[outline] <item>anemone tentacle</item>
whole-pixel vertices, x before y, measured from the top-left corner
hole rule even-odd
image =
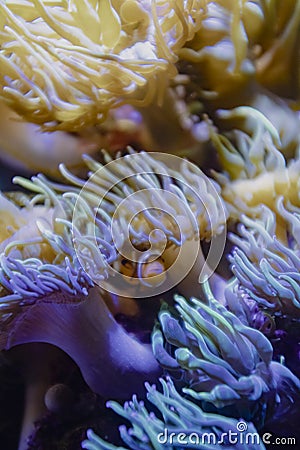
[[[76,2],[64,2],[53,5],[41,0],[16,2],[12,1],[0,4],[1,18],[1,70],[0,74],[2,90],[1,97],[18,113],[24,116],[27,120],[42,125],[44,129],[73,131],[97,124],[105,119],[109,109],[128,103],[137,106],[149,105],[155,98],[161,99],[169,78],[176,75],[175,63],[177,58],[176,54],[186,41],[192,38],[201,23],[202,0],[172,2],[163,0],[138,2],[134,1]]]
[[[284,196],[286,204],[290,203],[296,208],[300,207],[299,186],[299,172],[300,160],[298,156],[287,162],[282,151],[280,137],[274,125],[260,112],[250,107],[241,107],[228,111],[223,111],[221,115],[225,117],[236,116],[253,116],[255,127],[252,136],[240,130],[234,130],[231,134],[232,140],[217,133],[211,126],[211,137],[219,155],[219,159],[223,169],[223,173],[214,173],[222,188],[222,194],[233,220],[239,220],[239,216],[243,213],[251,217],[261,216],[262,205],[266,205],[279,216],[278,203],[279,197]],[[235,141],[234,145],[231,140]]]
[[[175,295],[175,304],[177,314],[173,314],[168,307],[164,307],[159,314],[159,323],[154,330],[152,338],[153,351],[161,365],[168,370],[182,373],[187,386],[182,390],[197,400],[211,403],[218,408],[233,405],[238,408],[239,402],[247,402],[250,408],[251,403],[256,401],[264,402],[272,408],[275,397],[278,408],[284,399],[288,390],[295,399],[300,393],[300,382],[294,374],[287,368],[272,360],[273,350],[270,341],[259,331],[246,325],[234,314],[216,300],[212,295],[207,282],[205,288],[207,304],[193,298],[189,302],[181,296]]]
[[[237,430],[239,426],[237,420],[216,414],[206,413],[198,406],[179,393],[170,379],[160,379],[163,391],[158,391],[155,385],[146,384],[147,398],[152,405],[160,412],[161,418],[157,417],[156,413],[148,411],[143,401],[138,401],[135,395],[132,400],[125,403],[123,407],[116,402],[109,401],[107,406],[132,424],[132,428],[127,429],[124,425],[119,428],[120,435],[127,447],[118,447],[102,439],[91,430],[87,430],[87,438],[82,444],[82,448],[89,450],[124,450],[131,449],[136,450],[145,449],[170,450],[174,449],[179,450],[185,445],[192,448],[205,450],[211,448],[222,449],[224,436],[230,431]],[[264,445],[260,441],[259,436],[252,424],[243,422],[247,428],[248,432],[256,434],[255,442],[247,443],[247,449],[264,449]],[[241,450],[246,448],[243,442],[238,442],[234,447]],[[172,438],[168,437],[172,432]]]
[[[227,212],[220,195],[220,189],[217,183],[209,178],[194,164],[174,156],[173,162],[169,162],[170,157],[165,154],[141,152],[137,153],[128,148],[129,154],[121,158],[111,159],[110,155],[104,152],[105,165],[86,155],[84,159],[89,170],[87,181],[73,174],[63,165],[59,168],[68,185],[54,183],[41,176],[33,177],[31,182],[16,176],[14,181],[37,194],[30,201],[34,204],[40,201],[54,206],[56,201],[69,213],[66,219],[57,218],[56,223],[72,230],[76,253],[81,263],[88,271],[92,279],[96,280],[99,266],[100,276],[99,280],[103,279],[102,274],[109,265],[122,274],[130,276],[130,285],[135,277],[143,284],[152,283],[161,284],[165,282],[164,275],[176,259],[180,251],[184,250],[186,255],[194,240],[198,248],[201,240],[210,241],[218,236],[220,241],[225,239]],[[205,262],[201,248],[194,262],[190,275],[193,279],[198,278]],[[185,271],[190,261],[183,259],[184,266],[168,277],[167,283],[173,283],[173,278],[180,278],[178,285],[182,280],[181,269]],[[131,256],[126,249],[129,243],[131,251],[139,251],[131,265]],[[186,295],[191,295],[185,287],[191,283],[185,280],[182,285]],[[130,269],[123,268],[124,258],[127,258]],[[151,246],[148,236],[152,236]]]
[[[274,314],[287,315],[298,319],[300,311],[300,293],[298,284],[300,279],[299,238],[300,215],[297,208],[290,204],[285,206],[284,197],[278,197],[276,204],[280,225],[280,235],[278,235],[275,216],[268,208],[264,208],[263,213],[260,218],[252,219],[242,216],[236,234],[231,233],[230,237],[235,245],[233,252],[229,255],[232,271],[236,277],[241,290],[263,308]]]

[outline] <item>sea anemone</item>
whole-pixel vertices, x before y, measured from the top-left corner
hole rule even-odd
[[[238,280],[239,288],[264,309],[273,314],[288,315],[294,318],[299,317],[300,309],[299,274],[300,270],[299,251],[299,240],[300,212],[297,208],[293,208],[291,204],[286,206],[283,197],[277,197],[276,206],[280,222],[280,237],[276,232],[276,219],[274,213],[264,206],[262,215],[254,220],[245,216],[241,216],[241,222],[238,226],[237,234],[231,234],[231,239],[236,246],[229,258],[232,271]]]
[[[49,244],[43,238],[38,228],[38,222],[44,222],[45,226],[54,231],[55,225],[54,225],[56,213],[52,205],[41,205],[34,207],[30,203],[30,199],[24,195],[23,200],[27,202],[27,206],[23,207],[18,206],[4,195],[0,194],[1,225],[0,238],[0,252],[12,253],[20,255],[25,258],[28,257],[37,257],[43,259],[49,263],[54,259],[55,255]]]
[[[17,2],[11,1],[0,4],[1,20],[0,25],[1,35],[1,65],[0,78],[2,87],[1,96],[14,110],[28,121],[36,123],[49,130],[77,131],[88,126],[97,124],[105,119],[109,110],[125,103],[141,106],[149,105],[155,98],[161,100],[169,79],[176,74],[175,63],[177,59],[176,54],[186,41],[193,37],[200,24],[202,0],[173,2],[164,0],[139,2],[132,0],[122,2],[115,0],[96,1],[83,3],[79,1],[51,3],[39,0]]]
[[[100,340],[103,344],[107,338],[111,343],[114,335],[122,336],[119,343],[115,342],[114,347],[117,351],[121,342],[128,341],[125,348],[129,349],[129,340],[138,345],[137,341],[129,337],[121,327],[114,320],[101,297],[100,291],[91,278],[93,270],[97,271],[98,280],[107,278],[107,267],[118,257],[111,242],[110,228],[103,221],[97,220],[99,237],[95,237],[98,247],[89,241],[91,232],[90,226],[93,213],[82,199],[78,199],[73,192],[65,193],[63,197],[54,194],[42,177],[34,177],[32,182],[22,181],[26,185],[36,191],[36,195],[32,198],[28,207],[24,207],[21,212],[30,210],[32,219],[38,217],[31,212],[44,206],[37,206],[38,202],[49,206],[54,202],[52,208],[56,230],[40,218],[35,224],[37,237],[23,235],[19,240],[15,235],[2,242],[3,248],[0,257],[0,268],[2,327],[1,337],[2,347],[7,349],[19,344],[29,342],[47,342],[62,348],[76,361],[76,356],[72,352],[70,345],[77,355],[78,348],[75,329],[84,329],[84,321],[94,320],[94,326],[86,325],[85,340],[90,333],[93,343],[104,333]],[[84,350],[85,344],[79,353],[84,361],[88,354],[88,349],[105,358],[105,352],[101,352],[97,346],[91,345]],[[98,386],[91,386],[95,392],[105,391],[107,387],[100,375],[94,380]],[[40,249],[44,245],[54,257],[46,259],[42,251],[36,252],[36,246]],[[77,220],[73,221],[73,237],[71,233],[71,219],[75,203],[77,208]],[[83,259],[89,266],[89,273],[84,271],[80,264]],[[83,319],[82,325],[74,326],[72,322]],[[93,307],[100,310],[89,318]],[[93,362],[89,362],[86,367],[88,373]],[[75,252],[73,242],[77,242],[77,252]],[[46,326],[52,314],[51,326]],[[82,362],[77,365],[84,371]],[[108,332],[115,327],[117,332]],[[95,372],[95,354],[94,357],[93,369]],[[61,333],[68,332],[64,338]],[[130,358],[126,358],[130,366]],[[79,252],[83,247],[83,254]],[[9,203],[7,199],[5,205]],[[65,326],[69,323],[70,327]]]
[[[2,196],[1,205],[6,211],[6,215],[2,215],[2,238],[0,260],[0,309],[1,349],[8,350],[23,344],[36,343],[46,343],[61,349],[73,359],[80,369],[85,380],[93,391],[103,395],[122,396],[142,388],[145,379],[155,378],[159,371],[158,365],[153,357],[150,344],[143,344],[130,335],[117,323],[103,300],[100,290],[80,265],[78,257],[80,244],[85,248],[83,258],[89,262],[90,272],[96,263],[98,277],[106,278],[106,268],[116,256],[110,243],[109,229],[104,222],[98,221],[98,227],[105,239],[97,238],[98,250],[95,258],[95,248],[89,242],[89,223],[88,216],[92,214],[87,205],[74,199],[74,193],[65,194],[64,198],[54,193],[40,177],[35,177],[32,182],[27,181],[27,185],[32,186],[36,194],[30,197],[23,194],[21,199],[28,204],[21,209]],[[43,396],[47,387],[47,378],[41,367],[48,368],[48,351],[42,352],[43,357],[36,358],[34,353],[27,354],[25,348],[22,353],[26,360],[24,371],[27,375],[26,386],[31,389],[33,381],[39,386],[38,392],[34,389],[32,395],[27,395],[28,401],[25,405],[24,423],[20,443],[20,450],[26,448],[26,440],[33,424],[43,407]],[[74,237],[78,245],[76,254],[73,246],[70,222],[75,202],[79,216],[73,224],[75,229]],[[122,381],[118,378],[122,372]]]
[[[175,306],[178,314],[173,314],[168,308],[164,307],[159,314],[160,325],[155,328],[152,338],[153,351],[161,365],[169,371],[182,372],[187,386],[182,390],[196,399],[213,404],[217,409],[235,405],[235,414],[251,414],[251,408],[255,420],[259,420],[263,409],[267,415],[273,414],[274,402],[277,408],[285,406],[287,394],[292,404],[294,398],[299,394],[300,382],[289,369],[276,361],[272,361],[273,351],[270,341],[259,331],[244,324],[224,306],[214,299],[206,281],[204,287],[208,304],[193,298],[189,302],[176,294],[175,299]]]
[[[281,2],[271,1],[266,8],[266,26],[262,32],[257,55],[255,63],[256,67],[257,80],[269,89],[286,98],[287,97],[299,100],[299,69],[300,69],[298,44],[300,29],[300,5],[297,0],[293,0],[288,2]]]
[[[225,444],[230,432],[238,431],[241,423],[246,431],[252,434],[252,438],[245,445],[239,437],[234,448],[241,449],[264,449],[257,432],[252,424],[215,414],[206,413],[198,406],[181,395],[176,389],[172,381],[160,379],[163,392],[159,392],[154,385],[146,383],[147,399],[159,413],[149,412],[142,401],[138,401],[136,395],[122,407],[117,402],[108,402],[107,406],[132,424],[132,428],[128,429],[124,426],[120,426],[120,435],[127,447],[118,447],[102,439],[91,430],[87,430],[87,440],[83,441],[82,448],[89,450],[124,450],[131,449],[135,450],[146,449],[168,450],[181,449],[185,447],[205,450],[212,448],[223,449]]]
[[[231,2],[225,1],[208,1],[206,7],[201,26],[193,39],[188,41],[183,48],[179,50],[179,65],[181,73],[188,73],[201,99],[215,105],[225,107],[245,103],[241,98],[246,99],[252,94],[252,87],[255,80],[264,86],[285,97],[289,96],[295,99],[299,94],[299,64],[297,40],[299,36],[300,10],[299,2],[294,0],[283,4],[273,0],[266,2],[258,0],[254,1],[244,1],[236,0]]]
[[[255,122],[255,130],[252,136],[240,130],[234,130],[231,135],[231,140],[225,136],[217,133],[211,128],[212,140],[217,150],[220,163],[223,169],[223,173],[215,174],[216,178],[222,187],[222,196],[225,201],[232,218],[238,220],[242,213],[251,217],[255,217],[261,215],[261,204],[265,205],[277,214],[277,201],[280,196],[284,196],[286,202],[290,202],[296,207],[300,206],[299,197],[299,167],[300,161],[298,157],[287,162],[281,149],[280,137],[277,130],[267,118],[257,110],[247,107],[241,107],[231,111],[222,111],[222,115],[228,117],[240,114],[243,116],[247,114],[253,117]]]
[[[111,398],[110,407],[127,421],[120,431],[126,447],[139,450],[151,448],[183,449],[182,433],[209,434],[210,443],[194,443],[195,448],[225,447],[224,434],[243,428],[258,437],[252,422],[261,432],[277,430],[290,421],[283,433],[292,435],[300,395],[299,363],[300,271],[299,255],[300,185],[299,46],[300,2],[296,0],[0,0],[0,159],[22,171],[44,172],[29,179],[14,177],[21,191],[0,193],[0,350],[21,374],[17,384],[24,390],[24,413],[18,450],[40,447],[74,448],[90,426],[104,439],[89,430],[82,448],[115,450],[116,446],[105,441],[115,431],[110,416],[96,417],[95,405]],[[1,371],[2,393],[0,403],[12,405],[18,394],[8,399]],[[168,432],[178,434],[176,441],[166,445],[158,441]],[[243,442],[234,448],[263,448],[260,441]],[[16,414],[11,422],[3,408],[4,426],[16,427]],[[98,158],[93,153],[96,148],[106,148]],[[162,392],[155,386],[163,373]],[[197,165],[173,155],[190,157]],[[3,168],[4,184],[8,186],[8,177]],[[119,403],[133,395],[132,402]]]
[[[112,281],[101,283],[102,287],[119,295],[126,293],[132,297],[151,296],[165,291],[180,283],[185,295],[193,295],[190,291],[191,283],[188,277],[197,282],[202,272],[217,278],[213,271],[219,262],[218,255],[221,257],[225,241],[227,212],[219,195],[220,190],[216,183],[205,176],[203,172],[192,163],[177,157],[159,153],[132,153],[127,156],[113,160],[106,154],[108,164],[103,165],[87,156],[83,158],[91,171],[87,181],[74,176],[62,164],[61,173],[73,187],[47,182],[48,186],[60,193],[72,189],[75,196],[88,205],[95,217],[90,216],[90,229],[98,229],[97,216],[106,217],[110,226],[115,248],[119,256],[109,272]],[[200,240],[211,242],[217,240],[218,252],[208,253],[206,260],[200,246]],[[34,185],[19,179],[23,186],[34,189]],[[75,205],[74,218],[79,216]],[[86,262],[80,260],[84,268]],[[128,280],[127,285],[121,281]],[[159,292],[154,290],[157,285]],[[93,277],[89,268],[88,273]]]

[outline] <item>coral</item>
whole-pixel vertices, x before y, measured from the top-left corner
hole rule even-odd
[[[242,87],[247,87],[255,72],[254,64],[249,56],[249,39],[247,33],[254,44],[262,28],[264,20],[264,13],[261,2],[223,2],[208,1],[201,27],[193,39],[186,44],[179,52],[180,61],[179,66],[182,73],[186,72],[196,80],[198,90],[201,99],[224,101],[224,97],[228,99],[232,91],[238,91]],[[245,26],[248,28],[246,33]]]
[[[52,183],[46,178],[42,174],[32,177],[31,181],[21,177],[15,177],[14,182],[20,185],[33,194],[28,206],[36,208],[42,205],[51,206],[54,212],[54,216],[53,220],[54,226],[53,230],[42,221],[38,221],[37,225],[42,236],[55,251],[55,264],[59,263],[66,255],[73,258],[75,262],[80,254],[79,248],[81,244],[84,248],[84,258],[89,261],[91,271],[93,264],[97,264],[97,269],[99,277],[105,277],[105,269],[116,257],[111,233],[109,216],[103,213],[101,217],[96,220],[97,228],[96,241],[97,249],[92,239],[94,212],[91,206],[78,196],[78,191],[70,186],[63,195],[59,194],[52,187]],[[72,220],[74,213],[75,205],[78,211],[77,220]],[[74,246],[74,242],[78,242],[77,253],[75,253]],[[96,253],[101,248],[101,259]]]
[[[115,320],[105,304],[98,288],[90,288],[87,296],[72,295],[61,292],[39,297],[29,304],[21,305],[21,311],[15,320],[11,321],[7,333],[2,333],[2,341],[6,338],[4,348],[8,349],[18,345],[33,342],[42,342],[56,346],[69,355],[77,364],[86,382],[94,392],[103,395],[124,397],[130,393],[140,390],[145,379],[158,374],[159,370],[151,351],[150,345],[141,343],[122,328]],[[122,371],[122,381],[118,378]],[[80,329],[80,336],[77,335]]]
[[[289,97],[299,99],[299,57],[298,48],[300,16],[300,6],[298,1],[294,0],[286,2],[277,2],[271,1],[267,7],[268,11],[266,17],[268,24],[261,35],[260,50],[256,60],[256,67],[257,79],[265,86],[284,97]]]
[[[279,405],[286,400],[287,391],[291,400],[299,394],[300,381],[285,367],[272,359],[273,352],[271,343],[261,332],[242,323],[239,318],[214,299],[210,291],[208,282],[205,286],[207,304],[194,298],[190,302],[179,296],[175,295],[175,303],[177,314],[172,314],[167,308],[163,308],[159,314],[160,325],[153,331],[152,342],[154,354],[163,367],[171,371],[182,371],[188,387],[182,390],[196,399],[211,403],[218,408],[231,405],[245,405],[245,400],[248,404],[248,414],[251,409],[251,402],[256,404],[264,402],[272,409],[274,400]]]
[[[254,300],[264,309],[273,315],[287,315],[297,318],[299,314],[299,296],[297,282],[299,275],[298,251],[299,205],[299,154],[295,154],[295,159],[288,160],[282,153],[281,139],[276,128],[259,111],[246,107],[241,107],[234,110],[220,112],[225,118],[248,114],[254,117],[255,128],[252,137],[238,129],[231,133],[231,139],[216,133],[211,127],[212,139],[217,148],[220,162],[225,172],[216,174],[216,178],[222,187],[222,194],[233,222],[238,222],[236,233],[229,235],[236,247],[229,258],[234,275],[238,278],[241,291]]]
[[[227,128],[238,128],[247,132],[250,136],[254,136],[257,129],[257,122],[264,121],[266,128],[270,130],[268,123],[264,118],[257,115],[255,120],[255,111],[262,113],[277,131],[277,137],[273,138],[276,147],[284,156],[287,160],[297,157],[299,153],[300,139],[298,130],[300,121],[299,116],[290,106],[287,101],[277,96],[257,87],[245,105],[254,109],[244,108],[236,108],[231,111],[225,110],[218,110],[215,115],[222,124],[227,124]],[[277,140],[279,135],[280,142]]]
[[[122,407],[117,402],[109,402],[108,406],[131,423],[133,428],[128,429],[124,426],[120,426],[120,434],[127,447],[134,450],[147,449],[180,449],[184,447],[204,450],[213,447],[217,449],[222,449],[229,435],[230,431],[234,432],[239,429],[239,421],[215,414],[209,414],[202,411],[200,407],[183,397],[176,389],[172,381],[160,379],[163,392],[159,392],[154,385],[146,384],[148,402],[153,404],[155,408],[160,413],[149,412],[143,402],[138,402],[136,395]],[[125,450],[124,447],[115,446],[98,437],[92,430],[88,430],[87,435],[88,439],[82,442],[82,448],[89,450],[109,450],[120,449]],[[253,425],[244,423],[249,434],[253,432],[253,439],[248,440],[247,445],[239,435],[233,447],[227,443],[226,448],[248,449],[264,449],[264,445],[260,441],[259,437]]]
[[[43,220],[44,215],[48,215],[48,219],[47,223],[49,228],[53,228],[53,209],[49,205],[41,206],[36,208],[30,207],[20,208],[2,194],[0,196],[1,220],[0,251],[3,252],[6,248],[10,248],[10,252],[14,241],[19,242],[28,241],[27,246],[19,246],[19,254],[21,253],[23,257],[34,256],[40,257],[49,261],[54,258],[54,254],[49,247],[46,242],[44,242],[38,230],[37,222]]]
[[[78,294],[87,295],[87,288],[93,286],[92,280],[81,268],[74,250],[70,228],[63,223],[72,216],[72,203],[58,196],[46,186],[41,177],[37,178],[34,187],[35,195],[31,198],[24,194],[22,198],[23,207],[19,207],[1,195],[1,201],[7,212],[3,224],[3,237],[0,245],[1,253],[0,273],[1,283],[1,320],[10,322],[14,312],[19,313],[18,304],[31,304],[36,299],[60,291],[72,296]],[[18,197],[12,195],[11,198]]]

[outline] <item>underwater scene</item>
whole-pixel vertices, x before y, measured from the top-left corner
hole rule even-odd
[[[300,0],[0,0],[0,450],[170,450],[175,449],[230,450],[300,449]]]

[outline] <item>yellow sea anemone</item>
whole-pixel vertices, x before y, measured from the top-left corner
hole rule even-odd
[[[13,109],[27,120],[42,125],[47,130],[56,129],[71,131],[76,131],[89,125],[94,125],[105,119],[109,109],[125,103],[144,106],[152,102],[154,98],[161,99],[169,78],[176,74],[175,63],[177,58],[176,53],[188,39],[192,39],[200,24],[202,0],[183,0],[174,2],[163,0],[152,1],[120,0],[83,1],[78,0],[57,2],[37,0],[30,1],[9,1],[0,3],[0,28],[1,62],[0,81],[2,88],[0,95]]]
[[[41,235],[38,229],[37,221],[45,221],[48,227],[53,229],[53,217],[54,209],[50,207],[42,206],[33,207],[28,205],[28,207],[20,208],[2,194],[0,194],[0,253],[6,252],[7,254],[12,253],[16,256],[25,258],[32,257],[36,257],[50,261],[54,259],[55,255],[53,251]],[[30,203],[28,199],[28,204]]]
[[[193,39],[184,46],[179,52],[183,72],[187,71],[198,76],[196,83],[203,99],[216,99],[230,95],[232,100],[232,92],[236,93],[253,75],[255,71],[254,66],[248,54],[249,40],[255,41],[260,33],[263,25],[263,12],[260,2],[240,1],[207,1],[207,9],[200,28]],[[183,64],[188,64],[187,68]]]
[[[259,0],[250,1],[246,0],[220,1],[208,1],[201,28],[197,32],[192,40],[188,42],[179,52],[182,72],[196,75],[196,84],[202,99],[229,105],[238,104],[244,96],[252,93],[250,82],[255,79],[264,86],[278,94],[295,99],[299,93],[299,67],[298,48],[300,17],[300,3],[296,0],[281,2],[274,0],[263,1]]]
[[[231,116],[238,115],[238,112],[254,120],[254,132],[250,135],[239,130],[234,130],[231,134],[229,140],[225,135],[217,134],[211,127],[211,136],[217,150],[223,172],[215,175],[222,187],[222,196],[225,201],[233,219],[239,221],[242,213],[250,217],[260,217],[262,210],[262,203],[276,213],[277,221],[277,234],[283,237],[285,228],[278,210],[278,200],[282,195],[285,199],[285,204],[293,205],[292,208],[299,208],[300,204],[299,189],[299,173],[300,161],[299,157],[287,162],[281,151],[281,142],[278,132],[268,119],[255,109],[248,107],[241,107],[231,111],[223,111],[222,115]]]
[[[266,23],[257,50],[257,55],[255,63],[256,67],[257,78],[259,82],[269,89],[284,97],[288,97],[299,100],[300,90],[300,63],[299,50],[300,28],[300,2],[297,0],[289,0],[284,2],[271,0],[266,3]]]

